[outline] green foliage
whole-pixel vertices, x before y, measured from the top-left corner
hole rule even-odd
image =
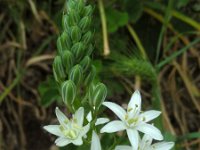
[[[129,20],[134,23],[138,21],[138,20],[141,16],[143,12],[143,4],[142,0],[126,0],[125,6],[126,10],[127,11],[129,16]]]
[[[49,76],[47,80],[44,82],[40,83],[39,87],[38,88],[41,98],[41,101],[40,102],[42,106],[47,107],[51,105],[52,103],[56,101],[59,102],[61,101],[61,97],[59,93],[58,86],[53,77],[51,76]]]
[[[128,22],[128,14],[125,12],[121,12],[117,10],[112,8],[108,8],[106,11],[106,15],[108,22],[108,31],[112,33],[112,32],[116,32],[117,31],[119,27],[121,27],[125,26]]]
[[[134,56],[125,56],[116,53],[113,59],[116,62],[111,66],[111,70],[114,70],[112,71],[120,73],[127,76],[140,75],[144,80],[149,81],[153,84],[155,84],[156,78],[156,73],[154,67],[147,61],[141,58],[137,58]]]

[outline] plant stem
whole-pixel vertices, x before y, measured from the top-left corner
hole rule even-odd
[[[109,43],[108,38],[107,25],[106,21],[106,17],[103,3],[103,0],[98,0],[98,2],[100,14],[102,26],[103,39],[104,49],[103,55],[106,56],[108,56],[110,53]]]
[[[147,56],[144,48],[137,34],[133,28],[132,28],[130,24],[127,24],[127,28],[134,40],[135,40],[136,44],[138,47],[142,55],[143,59],[147,59]]]
[[[17,76],[9,87],[4,90],[4,91],[0,96],[0,105],[2,102],[5,98],[10,92],[18,83],[20,80],[21,76],[19,75],[17,75]]]

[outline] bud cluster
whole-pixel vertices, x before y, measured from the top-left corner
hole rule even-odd
[[[87,98],[92,108],[96,107],[98,108],[105,99],[107,93],[107,89],[103,83],[99,83],[93,86],[93,80],[96,74],[96,70],[94,65],[92,65],[90,56],[94,48],[92,41],[93,37],[93,33],[90,29],[92,17],[93,9],[92,5],[85,5],[84,0],[68,0],[66,4],[66,11],[63,12],[62,25],[63,30],[62,34],[58,37],[57,44],[58,53],[54,60],[53,65],[53,71],[55,79],[61,87],[61,94],[64,102],[68,107],[73,106],[74,101],[77,99],[81,100],[82,96],[80,93],[87,93],[88,97]],[[88,89],[92,89],[93,93]],[[75,107],[77,108],[81,106],[81,105]],[[81,90],[86,90],[83,92]]]

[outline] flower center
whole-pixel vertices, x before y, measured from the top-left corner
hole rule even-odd
[[[83,129],[75,122],[77,121],[72,120],[68,121],[70,120],[66,121],[65,124],[67,126],[60,125],[59,130],[60,128],[60,130],[66,138],[71,139],[73,140],[77,138],[79,134],[81,129]]]

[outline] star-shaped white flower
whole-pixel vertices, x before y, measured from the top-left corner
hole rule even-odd
[[[139,145],[138,149],[134,149],[133,147],[129,146],[122,145],[120,146],[116,146],[115,150],[169,150],[174,146],[174,142],[160,142],[153,144],[152,145],[152,141],[153,139],[149,136],[145,134],[142,139],[143,140],[139,139]]]
[[[112,102],[104,102],[103,105],[107,107],[115,113],[121,120],[118,120],[112,121],[107,124],[101,129],[101,133],[111,133],[119,131],[126,130],[128,135],[129,141],[130,141],[132,146],[136,149],[138,148],[139,135],[138,131],[142,132],[150,136],[154,139],[158,140],[162,140],[163,138],[162,134],[161,133],[157,128],[152,125],[146,123],[157,117],[162,113],[159,111],[152,110],[144,112],[141,112],[141,96],[139,91],[135,91],[132,96],[130,101],[128,105],[127,111],[126,111],[120,106]]]
[[[59,147],[65,146],[71,143],[72,143],[75,145],[82,145],[83,143],[82,138],[86,136],[86,134],[89,130],[90,129],[90,125],[88,124],[85,126],[83,126],[84,116],[84,108],[82,107],[80,107],[75,113],[70,121],[57,107],[56,110],[56,115],[60,125],[52,125],[44,126],[43,128],[47,131],[54,135],[58,136],[58,137],[55,142],[57,146],[61,146]]]

